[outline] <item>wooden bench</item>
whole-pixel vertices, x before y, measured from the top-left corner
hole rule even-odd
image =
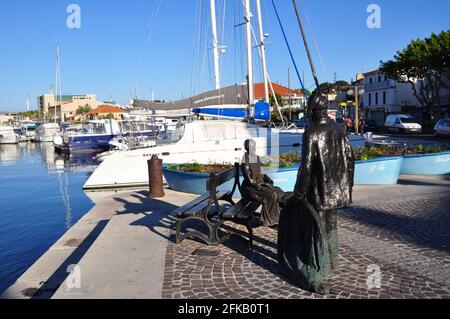
[[[237,203],[234,202],[233,196],[237,189],[241,190],[240,177],[240,166],[237,162],[233,168],[219,174],[211,174],[207,181],[207,188],[208,192],[191,202],[179,208],[173,212],[179,219],[176,229],[176,236],[177,244],[188,238],[197,238],[209,245],[219,245],[229,238],[230,234],[220,237],[219,231],[224,222],[229,221],[246,227],[248,232],[249,240],[249,248],[253,249],[253,234],[252,219],[255,212],[261,205],[257,203],[242,200]],[[182,226],[189,221],[199,221],[208,227],[208,235],[196,230],[190,230],[186,233],[182,234]],[[220,186],[234,179],[234,183],[232,189],[228,192],[217,190]],[[227,201],[231,206],[225,209],[220,205],[220,201]]]

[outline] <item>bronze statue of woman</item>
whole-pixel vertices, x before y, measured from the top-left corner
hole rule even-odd
[[[278,261],[287,276],[303,289],[323,294],[328,293],[328,289],[323,283],[323,279],[329,275],[331,271],[338,267],[339,247],[337,228],[337,209],[347,207],[351,204],[354,173],[354,158],[352,149],[344,129],[328,117],[327,100],[319,94],[312,94],[308,105],[312,112],[313,125],[305,132],[303,139],[301,163],[294,192],[286,196],[286,201],[280,217],[278,240]]]
[[[241,193],[243,199],[249,201],[257,202],[262,205],[261,220],[261,224],[268,227],[277,225],[279,221],[280,211],[280,203],[282,200],[284,193],[280,188],[274,186],[273,181],[266,175],[262,173],[262,164],[260,158],[256,154],[256,144],[254,140],[246,140],[244,145],[246,152],[242,160],[241,167],[244,179],[242,186]]]

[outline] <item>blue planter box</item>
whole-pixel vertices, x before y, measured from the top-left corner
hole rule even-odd
[[[291,192],[294,190],[297,178],[298,172],[301,166],[297,165],[292,167],[287,168],[283,168],[272,170],[267,170],[263,173],[267,175],[274,181],[274,185],[281,188],[284,192]]]
[[[355,167],[355,185],[390,185],[397,184],[402,166],[403,157],[387,157],[366,161],[357,161]],[[181,192],[193,194],[202,195],[207,192],[206,184],[209,174],[191,173],[177,171],[164,168],[163,172],[170,189]],[[299,169],[299,165],[288,168],[283,168],[263,171],[274,181],[275,186],[279,187],[286,192],[291,192],[294,190]],[[222,191],[228,191],[232,189],[234,181],[232,180],[218,187]],[[235,194],[237,199],[241,196],[238,189]]]
[[[357,161],[355,164],[355,177],[354,181],[355,185],[393,185],[397,184],[399,178],[403,160],[403,157],[384,157],[366,161]]]
[[[206,185],[208,179],[210,175],[209,174],[193,173],[177,171],[164,168],[163,171],[164,177],[169,186],[170,189],[180,192],[192,194],[202,195],[208,192]],[[234,180],[231,180],[226,183],[220,186],[217,190],[224,191],[231,191],[234,184]],[[237,189],[235,195],[238,197],[240,197],[239,191]]]
[[[401,171],[401,175],[441,175],[450,174],[450,151],[435,154],[415,155],[405,155]]]

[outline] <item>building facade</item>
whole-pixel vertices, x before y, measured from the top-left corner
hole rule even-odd
[[[299,110],[304,110],[306,105],[306,98],[304,94],[303,94],[301,90],[296,90],[290,89],[284,86],[277,83],[272,83],[273,90],[277,94],[281,96],[282,100],[280,104],[282,109],[289,108]],[[257,83],[254,85],[255,91],[254,89],[255,95],[255,100],[264,100],[265,98],[264,83]],[[272,91],[269,84],[269,89],[270,95],[272,95]]]
[[[414,95],[410,83],[400,83],[394,80],[387,78],[389,77],[378,69],[363,74],[364,92],[363,106],[366,118],[375,120],[379,125],[383,125],[387,116],[391,114],[398,114],[405,113],[413,109],[416,116],[420,117],[421,112],[416,112],[421,107],[419,102]]]
[[[94,120],[95,119],[102,119],[106,118],[120,120],[124,118],[124,116],[125,110],[113,105],[101,105],[99,106],[88,113],[89,117]]]
[[[87,105],[94,109],[105,103],[96,100],[96,94],[78,95],[62,95],[60,100],[59,96],[52,94],[45,94],[37,98],[38,105],[38,109],[45,114],[50,117],[55,118],[53,117],[60,118],[62,117],[63,121],[74,116],[80,106],[85,106]]]

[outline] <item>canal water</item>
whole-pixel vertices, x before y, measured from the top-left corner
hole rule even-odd
[[[93,203],[81,188],[94,168],[96,164],[91,154],[70,158],[55,154],[52,143],[27,143],[18,145],[0,145],[0,294],[11,285],[51,246],[86,213],[93,207]]]

